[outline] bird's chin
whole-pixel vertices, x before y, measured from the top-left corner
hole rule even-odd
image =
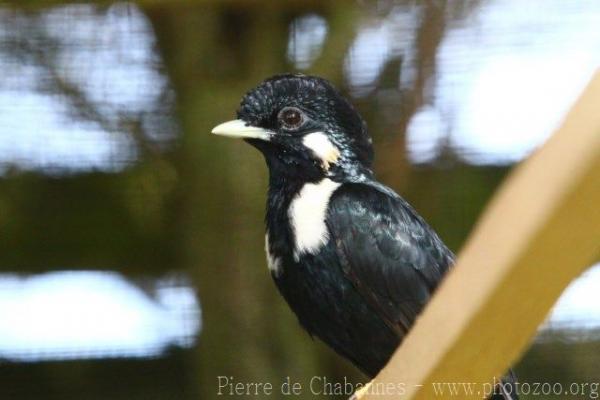
[[[244,141],[249,144],[256,148],[264,154],[268,154],[273,149],[273,145],[269,142],[261,139],[249,138],[245,138]]]
[[[251,138],[244,139],[244,141],[249,144],[258,149],[263,156],[270,171],[278,170],[281,163],[280,159],[281,149],[277,144],[259,139]]]

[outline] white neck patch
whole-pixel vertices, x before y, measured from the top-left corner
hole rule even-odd
[[[340,155],[340,151],[329,139],[325,133],[321,132],[315,132],[306,135],[303,139],[303,145],[311,150],[321,161],[323,168],[327,171],[329,168],[330,164],[334,164],[338,159]]]
[[[295,242],[294,257],[298,262],[300,254],[307,253],[315,254],[321,246],[327,243],[329,236],[325,220],[328,204],[332,194],[341,184],[326,178],[315,184],[311,183],[305,184],[297,195],[292,201],[289,208],[288,213],[292,229],[295,235]]]

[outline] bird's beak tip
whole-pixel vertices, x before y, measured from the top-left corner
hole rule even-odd
[[[222,123],[214,127],[211,131],[212,134],[225,136],[229,135],[227,134],[236,130],[235,128],[239,129],[240,125],[238,122],[240,120],[233,120],[223,123]]]

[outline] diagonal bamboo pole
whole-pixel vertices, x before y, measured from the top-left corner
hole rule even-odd
[[[458,259],[456,266],[443,283],[426,309],[389,363],[374,380],[369,390],[357,397],[362,399],[389,398],[426,399],[450,397],[435,392],[434,382],[476,382],[489,385],[495,377],[500,377],[527,347],[552,306],[568,284],[591,264],[600,253],[600,71],[598,71],[561,126],[543,147],[513,173],[492,201]],[[468,398],[467,393],[458,393],[453,399]],[[483,398],[481,391],[472,396]]]

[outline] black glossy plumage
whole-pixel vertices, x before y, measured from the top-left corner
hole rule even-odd
[[[264,82],[244,96],[237,116],[248,124],[271,132],[270,140],[248,139],[250,143],[264,154],[269,170],[269,186],[266,221],[270,256],[277,259],[279,268],[271,273],[279,290],[297,316],[300,323],[310,334],[318,337],[372,378],[377,374],[400,343],[454,261],[454,255],[409,204],[390,189],[376,181],[371,170],[372,153],[371,142],[364,121],[351,105],[326,81],[320,78],[297,75],[280,75]],[[340,184],[328,200],[325,216],[327,239],[316,251],[296,252],[295,232],[290,220],[289,206],[307,183],[321,182],[324,178]],[[339,151],[339,156],[330,167],[303,143],[303,138],[313,132],[322,132]],[[304,118],[301,126],[289,128],[281,120],[281,109],[293,106]],[[514,382],[514,376],[510,373],[505,382]]]
[[[427,301],[453,260],[452,254],[433,231],[404,200],[389,189],[374,182],[343,184],[331,198],[327,218],[327,224],[331,233],[331,240],[335,244],[339,261],[346,278],[350,280],[362,296],[397,336],[402,337],[408,332],[418,314]]]
[[[274,274],[275,282],[306,330],[324,341],[335,350],[349,359],[371,378],[382,368],[411,326],[452,261],[452,254],[426,224],[405,201],[388,188],[373,181],[365,181],[359,183],[345,182],[334,193],[330,200],[326,221],[330,234],[329,242],[316,254],[304,254],[297,263],[293,256],[293,234],[288,225],[278,222],[287,218],[285,202],[282,207],[267,219],[271,251],[282,258],[284,267],[279,274]]]

